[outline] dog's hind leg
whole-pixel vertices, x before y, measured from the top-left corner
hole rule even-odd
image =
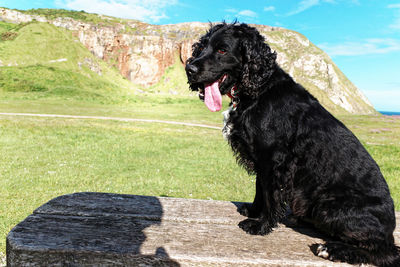
[[[352,264],[370,263],[369,254],[365,250],[349,244],[341,242],[336,242],[332,241],[324,244],[318,244],[315,254],[320,257],[333,261],[339,261],[346,262]]]
[[[375,240],[376,241],[371,240],[371,242],[375,242],[381,247],[372,249],[371,248],[362,248],[358,246],[342,242],[336,241],[331,241],[324,244],[319,244],[316,249],[315,254],[320,257],[333,261],[337,261],[346,262],[352,264],[372,263],[378,266],[386,266],[399,267],[400,265],[399,249],[393,244],[390,245],[382,243],[379,244],[379,241]]]
[[[340,210],[340,216],[326,216],[322,222],[315,223],[316,227],[333,236],[337,241],[330,241],[323,245],[319,245],[315,252],[316,255],[329,260],[347,262],[353,264],[372,263],[378,266],[400,266],[400,256],[398,248],[394,244],[393,232],[394,226],[392,221],[385,221],[383,214],[379,219],[367,211],[361,211],[355,212],[353,209],[352,212]]]

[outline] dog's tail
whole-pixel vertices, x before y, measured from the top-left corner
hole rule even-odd
[[[319,245],[317,249],[315,254],[323,258],[328,259],[334,261],[339,261],[346,262],[352,264],[372,263],[373,264],[380,267],[400,267],[400,248],[392,243],[391,244],[383,243],[379,244],[375,244],[373,249],[364,248],[341,242],[328,242],[323,245]]]
[[[400,254],[399,247],[393,244],[389,244],[391,245],[384,246],[377,250],[370,252],[370,257],[371,263],[375,264],[376,266],[383,267],[400,267]]]

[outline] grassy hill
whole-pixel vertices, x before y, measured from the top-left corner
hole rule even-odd
[[[25,24],[13,24],[0,22],[0,34],[1,38],[0,45],[1,62],[0,75],[0,92],[3,96],[36,98],[45,97],[87,99],[96,99],[100,101],[119,101],[121,97],[129,95],[132,91],[133,85],[119,74],[119,72],[91,54],[68,30],[56,27],[47,23],[33,22]]]
[[[157,84],[146,88],[133,84],[120,74],[117,68],[111,66],[106,62],[96,57],[75,38],[71,31],[47,23],[35,22],[16,24],[0,21],[0,94],[1,98],[24,99],[52,98],[63,99],[92,101],[104,103],[136,102],[136,93],[141,92],[171,95],[186,95],[190,94],[187,84],[186,76],[177,54],[175,63],[166,69],[165,73]]]
[[[102,99],[116,102],[132,98],[126,96],[136,90],[125,90],[134,87],[142,92],[175,95],[188,95],[189,91],[182,62],[190,55],[190,45],[210,27],[208,23],[183,23],[171,25],[152,25],[137,21],[87,13],[83,11],[74,11],[51,9],[36,9],[24,11],[1,8],[0,19],[19,24],[15,25],[2,22],[0,28],[2,32],[0,46],[0,63],[14,68],[3,67],[1,71],[4,77],[0,82],[7,92],[31,92],[32,97],[70,97],[86,99]],[[290,30],[262,25],[251,25],[258,29],[266,38],[271,47],[278,52],[278,63],[298,82],[305,86],[327,109],[335,114],[376,114],[375,110],[358,88],[351,83],[328,56],[301,34]],[[42,75],[39,80],[35,80],[35,75],[24,75],[31,72]],[[133,82],[125,81],[120,74]],[[60,62],[56,59],[68,59]],[[34,20],[29,24],[22,23]],[[49,23],[38,23],[35,20]],[[55,79],[44,79],[50,76]],[[26,78],[20,79],[21,74]]]

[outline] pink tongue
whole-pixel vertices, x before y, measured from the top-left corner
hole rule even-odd
[[[221,94],[219,90],[219,82],[217,81],[213,83],[205,86],[205,98],[204,100],[205,104],[209,110],[213,112],[221,110],[222,104],[222,98]]]

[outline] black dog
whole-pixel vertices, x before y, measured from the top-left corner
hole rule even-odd
[[[225,128],[228,140],[240,164],[251,174],[256,174],[256,192],[254,203],[241,207],[238,212],[250,218],[239,223],[240,227],[248,233],[263,235],[268,234],[284,216],[288,204],[291,208],[293,215],[302,220],[313,224],[316,228],[332,237],[332,241],[319,246],[315,253],[323,258],[351,263],[371,263],[381,266],[400,266],[399,250],[394,243],[393,232],[395,228],[394,204],[387,185],[377,165],[356,137],[339,121],[323,108],[317,100],[278,66],[276,62],[276,57],[257,30],[245,24],[229,24],[224,23],[213,26],[193,47],[193,55],[187,60],[186,71],[191,89],[197,90],[211,112],[221,109],[221,95],[231,95],[233,104]]]

